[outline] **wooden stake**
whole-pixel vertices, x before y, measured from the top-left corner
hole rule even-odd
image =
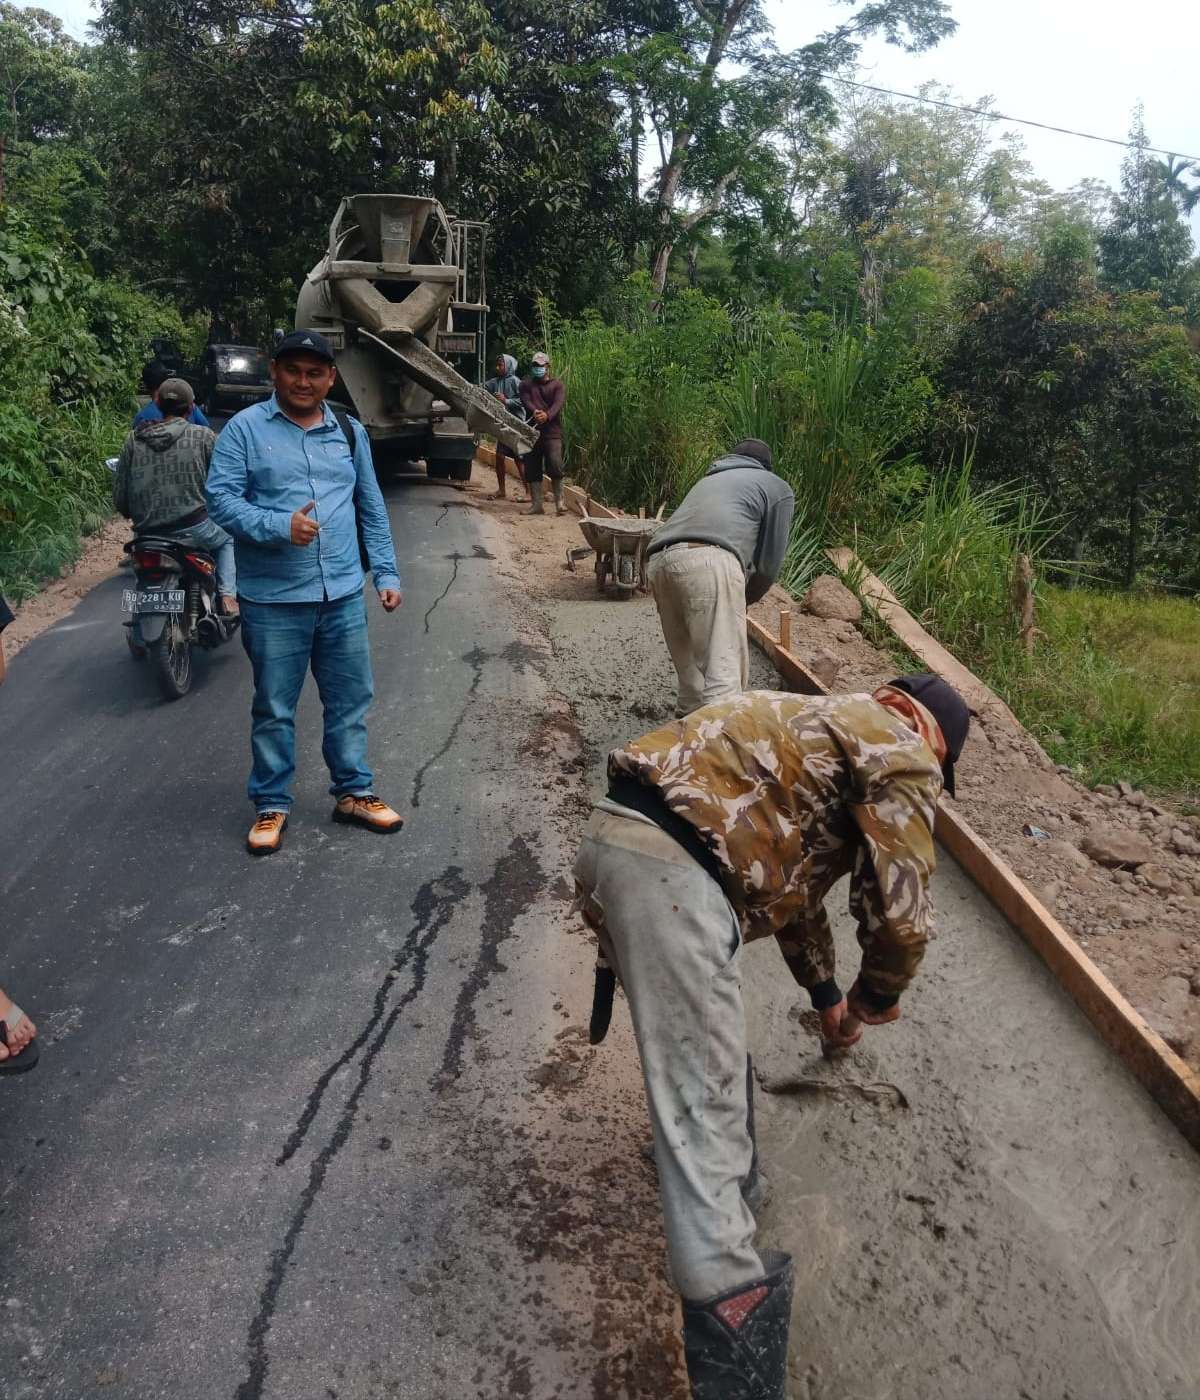
[[[779,616],[779,646],[786,651],[791,651],[791,630],[792,614],[789,609],[780,609]]]
[[[1032,565],[1029,556],[1020,553],[1016,560],[1013,579],[1013,601],[1017,613],[1018,633],[1023,649],[1028,656],[1032,654],[1036,635],[1034,585]]]

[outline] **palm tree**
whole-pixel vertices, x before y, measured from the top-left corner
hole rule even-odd
[[[1200,174],[1200,164],[1171,155],[1166,162],[1154,162],[1154,169],[1164,190],[1186,218],[1200,205],[1200,184],[1187,184],[1184,177],[1189,174]]]

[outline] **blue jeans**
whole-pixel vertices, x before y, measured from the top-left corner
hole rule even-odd
[[[235,597],[237,592],[234,538],[209,518],[185,529],[171,532],[171,537],[188,547],[201,549],[213,554],[216,568],[216,581],[218,593],[223,597]]]
[[[373,691],[364,596],[362,590],[334,601],[315,603],[260,603],[240,598],[242,641],[252,664],[255,688],[252,709],[252,770],[247,793],[258,812],[291,810],[291,786],[295,768],[295,712],[307,670],[311,667],[324,708],[323,754],[331,776],[331,793],[336,797],[371,793],[374,779],[366,761],[367,733],[365,722]]]

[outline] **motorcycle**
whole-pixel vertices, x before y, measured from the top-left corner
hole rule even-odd
[[[132,615],[125,623],[127,643],[134,660],[150,660],[163,696],[169,700],[181,699],[190,689],[193,673],[192,650],[196,645],[210,650],[233,638],[241,619],[221,613],[216,591],[215,562],[211,554],[167,538],[145,535],[124,545],[133,562],[135,587],[123,590],[123,609]]]
[[[134,660],[151,659],[162,694],[169,700],[181,699],[192,686],[192,646],[211,649],[233,638],[241,620],[221,613],[216,592],[215,559],[204,550],[190,548],[173,539],[145,535],[125,544],[123,566],[133,570],[136,586],[122,591],[122,610],[132,615],[125,623],[127,645]],[[115,474],[120,459],[105,458],[106,469]]]

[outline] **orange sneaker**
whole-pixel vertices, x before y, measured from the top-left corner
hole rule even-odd
[[[282,844],[282,837],[288,823],[288,813],[277,811],[259,813],[247,837],[247,849],[252,855],[259,856],[271,854],[279,850]]]
[[[337,802],[331,817],[336,822],[360,825],[378,833],[390,833],[401,829],[404,819],[374,794],[342,796]]]

